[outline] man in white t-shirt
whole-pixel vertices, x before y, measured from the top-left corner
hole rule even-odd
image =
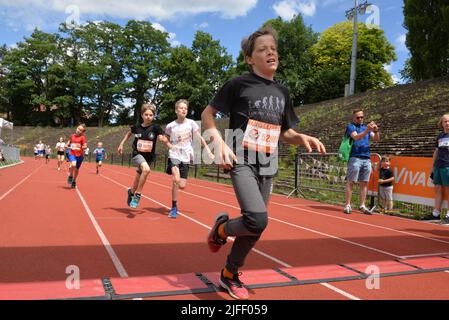
[[[211,159],[215,158],[201,135],[198,125],[192,120],[186,118],[188,110],[188,101],[184,99],[179,99],[175,105],[175,110],[177,117],[177,119],[166,126],[165,133],[169,138],[169,158],[166,173],[173,175],[172,196],[172,208],[169,213],[169,218],[176,218],[177,214],[177,197],[178,189],[184,189],[186,186],[190,162],[193,161],[194,153],[193,147],[192,145],[194,136],[200,139],[201,143],[207,151],[210,158]]]

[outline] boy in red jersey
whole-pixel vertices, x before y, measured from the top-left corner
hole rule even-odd
[[[79,169],[84,159],[84,151],[87,147],[87,140],[84,134],[86,129],[84,125],[80,125],[76,128],[76,132],[70,136],[70,138],[66,145],[66,147],[70,150],[68,154],[70,165],[68,181],[72,188],[76,188],[76,181],[79,171]]]

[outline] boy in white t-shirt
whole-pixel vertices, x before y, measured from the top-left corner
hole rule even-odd
[[[194,136],[198,137],[200,139],[201,143],[207,151],[210,159],[213,159],[214,157],[207,144],[200,132],[199,127],[193,120],[186,118],[188,111],[188,101],[184,99],[179,99],[175,105],[175,112],[177,116],[177,119],[166,126],[165,133],[169,138],[170,143],[168,144],[169,150],[169,156],[166,174],[173,175],[172,196],[172,208],[169,213],[168,217],[172,218],[176,218],[177,214],[177,197],[178,189],[184,189],[186,186],[189,168],[189,164],[192,160],[193,162],[194,152],[192,144]]]

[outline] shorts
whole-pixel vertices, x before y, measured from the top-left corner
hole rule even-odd
[[[68,161],[71,162],[76,162],[76,168],[79,169],[84,159],[83,155],[78,157],[69,153],[68,156]]]
[[[174,159],[168,158],[166,173],[170,175],[172,174],[172,167],[178,167],[180,172],[180,177],[184,179],[186,179],[188,178],[189,168],[189,164],[176,159]]]
[[[64,151],[57,151],[57,155],[59,156],[63,156],[65,154]]]
[[[434,185],[449,186],[449,167],[445,167],[439,168],[434,167],[433,170],[433,183]]]
[[[388,187],[383,186],[379,186],[379,197],[388,201],[393,201],[393,186],[386,186]]]
[[[48,154],[46,154],[45,157],[47,159],[49,159],[50,155]]]
[[[140,167],[142,163],[146,163],[149,165],[154,161],[150,160],[147,160],[143,155],[139,154],[137,154],[132,158],[132,162],[137,168],[136,172],[139,174],[143,173],[142,172],[141,167]]]
[[[103,161],[103,158],[96,158],[96,161],[97,163]]]
[[[348,166],[347,181],[358,182],[368,182],[369,180],[372,168],[371,167],[371,160],[369,159],[359,158],[355,157],[352,157],[349,159]]]
[[[38,154],[40,155],[44,155],[44,150],[38,150]]]

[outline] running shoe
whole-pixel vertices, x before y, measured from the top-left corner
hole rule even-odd
[[[350,205],[346,205],[344,208],[343,212],[346,214],[351,214],[352,210],[351,206]]]
[[[445,216],[446,217],[442,219],[443,224],[449,224],[449,214]]]
[[[223,276],[223,272],[222,270],[221,275],[219,281],[220,286],[227,290],[231,297],[232,297],[239,300],[248,300],[249,296],[248,291],[244,286],[244,284],[240,281],[239,276],[242,273],[235,274],[233,275],[233,279],[230,279]]]
[[[440,211],[435,209],[434,209],[432,213],[433,217],[439,219],[440,217]]]
[[[71,187],[72,189],[76,188],[76,181],[72,181],[71,183]]]
[[[360,211],[364,214],[370,215],[373,213],[364,205],[363,205],[359,207],[359,211]]]
[[[140,200],[141,196],[139,193],[135,193],[135,194],[132,198],[131,202],[130,203],[130,207],[135,208],[137,208],[138,205]]]
[[[177,207],[173,207],[169,212],[168,217],[171,218],[176,218],[177,214]]]
[[[218,235],[218,227],[222,224],[229,220],[229,217],[227,213],[223,212],[217,215],[215,219],[215,223],[208,235],[207,238],[208,245],[211,252],[216,252],[227,242],[226,239],[221,239]]]
[[[130,202],[131,202],[133,195],[133,194],[130,188],[129,188],[127,192],[127,205],[130,206]]]
[[[73,177],[69,175],[67,181],[68,184],[72,184],[73,178]]]

